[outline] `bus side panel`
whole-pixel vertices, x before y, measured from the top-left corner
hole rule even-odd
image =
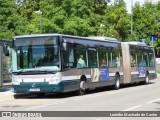
[[[146,67],[146,69],[149,73],[149,80],[152,80],[157,78],[156,70],[155,66],[151,67]]]
[[[95,68],[81,69],[77,69],[77,68],[64,71],[62,74],[62,81],[64,85],[64,92],[79,90],[79,86],[80,80],[82,76],[85,76],[87,80],[86,82],[87,84],[87,88],[89,89],[93,89],[98,87],[102,87],[112,85],[116,84],[115,83],[115,76],[117,71],[120,75],[120,82],[122,83],[123,74],[122,71],[122,67],[118,67],[120,68]],[[108,73],[109,77],[102,75],[103,74],[101,70],[107,70],[107,69],[109,70]]]
[[[68,70],[67,70],[63,72],[62,73],[62,81],[64,84],[64,92],[79,90],[79,86],[80,80],[82,76],[85,76],[87,80],[87,88],[89,87],[88,80],[90,80],[91,76],[90,78],[90,69],[83,69],[73,68]]]
[[[116,78],[115,80],[116,73],[120,74],[120,82],[122,83],[123,74],[122,72],[122,68],[120,67],[115,68],[117,67],[113,68],[92,68],[91,71],[91,79],[90,84],[91,88],[101,87],[113,85],[115,84],[115,82]],[[92,72],[93,70],[94,72],[94,73]]]
[[[140,77],[140,74],[138,70],[138,67],[131,67],[131,78],[132,82],[137,82],[144,81],[146,78],[146,76],[142,77]],[[154,67],[144,67],[145,71],[147,72],[148,70],[149,74],[149,80],[152,80],[156,78],[157,76],[156,77],[156,72]]]

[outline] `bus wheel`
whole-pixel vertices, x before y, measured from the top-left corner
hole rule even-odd
[[[84,95],[86,92],[86,84],[85,80],[81,80],[79,86],[79,95]]]
[[[144,84],[147,84],[145,85],[149,84],[149,74],[147,74],[145,79]]]
[[[114,87],[115,90],[118,90],[120,87],[120,79],[119,75],[116,75],[116,78],[114,79],[116,79]]]

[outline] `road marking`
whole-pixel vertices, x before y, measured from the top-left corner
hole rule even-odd
[[[160,98],[147,102],[149,104],[157,101],[160,100]]]
[[[60,101],[62,102],[57,102],[55,103],[42,105],[29,108],[26,109],[29,110],[30,110],[39,108],[48,106],[58,104],[65,103],[65,101]]]
[[[128,111],[141,107],[143,105],[139,105],[135,106],[131,108],[124,110],[122,111]]]

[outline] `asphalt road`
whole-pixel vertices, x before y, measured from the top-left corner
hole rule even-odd
[[[84,111],[119,111],[123,112],[132,111],[160,111],[160,80],[157,79],[152,81],[147,85],[127,85],[123,86],[118,90],[114,90],[110,87],[93,90],[89,91],[86,95],[82,96],[77,96],[73,93],[57,94],[49,94],[42,97],[38,97],[35,95],[21,94],[15,97],[14,99],[13,94],[3,95],[1,95],[0,104],[0,111]],[[77,118],[85,120],[83,119],[89,120],[87,119],[100,120],[112,119],[116,120],[123,119],[128,119],[132,120],[134,118],[128,117],[111,117],[107,118],[101,117],[97,116],[99,117]],[[159,117],[141,117],[137,117],[136,120],[141,119],[159,119]],[[75,120],[75,118],[58,118],[60,117],[54,119],[64,119]],[[43,118],[34,118],[34,120],[38,119],[39,120]],[[47,118],[50,119],[54,120],[52,119],[54,118]],[[26,119],[28,118],[24,118],[22,119]],[[21,119],[23,118],[18,118]]]

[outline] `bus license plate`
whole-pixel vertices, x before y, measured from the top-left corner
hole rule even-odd
[[[28,90],[32,92],[36,91],[40,91],[40,88],[31,88]]]

